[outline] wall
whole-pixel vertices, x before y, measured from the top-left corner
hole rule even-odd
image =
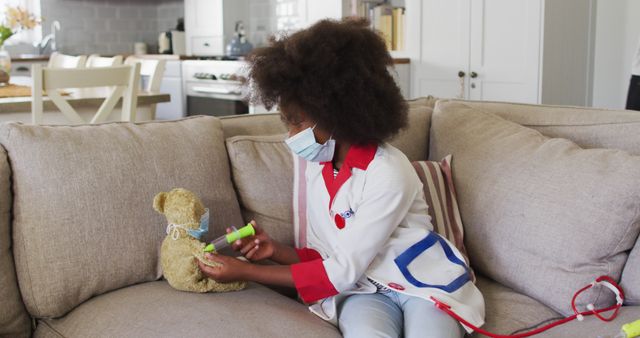
[[[113,54],[132,53],[134,42],[147,42],[149,52],[156,52],[159,32],[168,30],[175,27],[178,17],[184,17],[184,5],[183,0],[41,0],[41,14],[45,21],[42,28],[44,37],[51,32],[51,23],[57,19],[61,24],[61,29],[57,37],[58,50],[67,54],[87,54],[96,53],[108,55]],[[9,47],[9,52],[14,55],[22,53],[34,53],[35,49],[27,45]]]
[[[594,62],[593,100],[592,105],[598,107],[618,109],[624,109],[629,82],[632,56],[639,43],[640,33],[640,21],[637,16],[640,11],[640,1],[634,0],[597,0],[596,30]]]
[[[254,47],[260,47],[266,45],[269,37],[276,29],[276,0],[250,0],[251,4],[249,7],[249,22],[244,24],[247,32],[247,37]]]
[[[568,0],[556,1],[545,1],[544,10],[544,24],[541,103],[582,106],[589,105],[591,100],[591,77],[592,53],[595,6],[595,2],[591,0]]]

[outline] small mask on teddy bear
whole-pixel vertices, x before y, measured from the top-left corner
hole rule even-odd
[[[205,243],[201,242],[200,238],[208,231],[209,221],[209,212],[195,194],[185,189],[177,188],[167,192],[158,193],[154,198],[153,206],[155,210],[166,217],[168,224],[166,229],[167,235],[163,241],[161,248],[161,263],[164,275],[170,285],[174,288],[182,291],[201,292],[219,292],[240,290],[246,286],[246,282],[221,283],[209,278],[202,273],[197,264],[197,259],[210,266],[218,266],[218,263],[207,260],[204,256]]]

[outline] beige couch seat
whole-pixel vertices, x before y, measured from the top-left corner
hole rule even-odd
[[[307,310],[303,304],[283,296],[261,285],[250,283],[245,290],[238,292],[198,294],[173,290],[164,280],[140,284],[117,290],[95,297],[85,302],[62,318],[41,320],[34,337],[94,337],[98,336],[121,337],[311,337],[340,337],[339,331],[332,325],[321,320]]]
[[[485,301],[485,311],[489,314],[486,318],[486,322],[482,329],[501,334],[510,334],[522,329],[534,326],[553,318],[561,317],[561,315],[551,309],[533,298],[517,292],[494,281],[484,276],[478,276],[476,284],[483,294]],[[484,337],[479,334],[474,334],[473,337]]]

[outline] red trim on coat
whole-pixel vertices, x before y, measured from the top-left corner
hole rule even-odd
[[[309,303],[335,295],[339,293],[335,288],[329,279],[322,261],[321,259],[316,259],[314,260],[300,263],[292,264],[290,268],[294,284],[301,298],[304,302]]]
[[[330,161],[321,163],[323,166],[322,174],[326,188],[330,196],[329,209],[330,210],[334,199],[341,186],[351,177],[351,168],[357,168],[363,170],[367,170],[368,166],[375,156],[377,149],[377,145],[364,145],[366,146],[351,145],[348,151],[343,164],[335,178],[334,177],[334,170],[333,163]],[[336,226],[341,229],[344,227],[344,219],[338,220],[336,217]]]
[[[316,250],[308,248],[304,247],[306,248],[294,248],[300,260],[300,262],[305,262],[317,259],[322,259],[321,255]]]

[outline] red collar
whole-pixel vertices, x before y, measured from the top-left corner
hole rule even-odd
[[[368,166],[373,159],[377,150],[377,145],[352,145],[349,149],[343,164],[350,168],[357,168],[362,170],[366,170]],[[331,160],[327,162],[320,163],[325,166],[328,164],[333,167]]]
[[[333,165],[331,161],[320,163],[324,166],[322,172],[324,182],[330,197],[329,206],[329,211],[331,210],[331,206],[336,195],[341,186],[351,177],[351,168],[357,168],[362,170],[366,170],[368,166],[373,159],[377,150],[377,145],[370,145],[360,146],[352,145],[349,149],[343,164],[335,179]],[[336,226],[340,229],[344,228],[345,222],[341,215],[336,214],[335,216]]]

